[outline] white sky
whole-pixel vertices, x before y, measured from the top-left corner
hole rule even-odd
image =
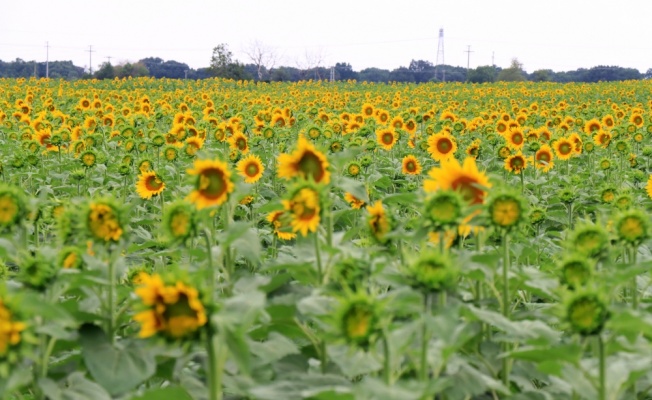
[[[89,67],[89,45],[93,45],[92,62],[94,70],[110,56],[113,64],[150,57],[183,62],[194,68],[208,67],[214,46],[226,42],[238,61],[250,63],[244,50],[256,40],[273,49],[280,59],[277,65],[304,67],[318,59],[325,68],[339,62],[349,62],[356,71],[369,67],[391,69],[408,65],[413,58],[436,62],[439,27],[444,29],[445,64],[467,67],[467,45],[471,45],[470,68],[492,64],[492,53],[497,66],[508,67],[512,58],[517,57],[528,73],[540,68],[563,71],[600,65],[614,65],[639,69],[642,73],[652,66],[652,2],[644,0],[554,0],[542,1],[512,0],[408,0],[400,1],[372,0],[325,0],[317,2],[302,0],[218,0],[212,1],[190,0],[4,0],[0,8],[0,60],[9,61],[16,59],[45,61],[49,41],[49,60],[72,60],[76,66]]]

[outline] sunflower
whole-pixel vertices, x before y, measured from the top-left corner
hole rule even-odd
[[[522,130],[518,128],[510,130],[504,134],[505,138],[507,142],[507,146],[513,149],[520,150],[525,142],[525,138]]]
[[[305,185],[298,188],[290,195],[289,200],[282,200],[285,210],[291,218],[290,223],[293,232],[300,232],[304,237],[310,232],[316,232],[320,222],[320,213],[321,209],[320,202],[320,196],[317,190],[309,185]]]
[[[100,199],[95,201],[90,202],[86,214],[86,226],[91,237],[106,242],[120,240],[124,232],[124,225],[121,219],[121,212],[112,200],[104,199]]]
[[[141,324],[141,329],[138,336],[144,338],[151,337],[159,332],[168,337],[179,339],[191,335],[207,323],[206,311],[199,297],[199,291],[181,281],[177,281],[172,284],[166,284],[158,274],[150,275],[142,271],[137,279],[141,284],[135,291],[136,295],[141,298],[143,304],[147,309],[136,314],[133,319]]]
[[[422,172],[422,167],[420,163],[416,157],[412,155],[408,155],[403,158],[402,163],[402,173],[408,175],[418,175]]]
[[[191,205],[183,201],[178,201],[166,208],[163,218],[163,226],[168,236],[172,240],[183,241],[194,235],[196,230],[195,215],[195,210]]]
[[[15,316],[7,306],[4,299],[0,298],[0,357],[4,357],[7,353],[10,347],[18,345],[21,340],[21,332],[27,328],[26,324],[15,319]]]
[[[361,209],[366,203],[362,200],[356,197],[352,194],[348,192],[347,191],[344,195],[344,200],[348,202],[350,205],[352,209]]]
[[[368,218],[368,222],[371,234],[379,242],[384,244],[387,240],[386,235],[390,232],[391,226],[389,218],[383,207],[382,201],[378,200],[373,205],[365,207],[369,214]]]
[[[486,174],[478,170],[475,159],[471,157],[466,157],[462,165],[454,158],[442,161],[441,166],[433,168],[428,173],[431,179],[424,180],[424,190],[427,192],[433,192],[440,190],[452,189],[461,192],[463,199],[472,204],[482,204],[486,195],[486,189],[492,187]]]
[[[147,200],[163,192],[166,186],[159,175],[153,171],[149,171],[140,175],[136,184],[136,191],[141,198]]]
[[[284,218],[285,211],[281,210],[271,212],[265,219],[272,224],[274,228],[274,232],[280,240],[291,240],[296,238],[296,233],[290,231],[290,227],[285,227],[283,222]]]
[[[328,170],[329,164],[324,154],[317,150],[313,144],[308,141],[305,137],[300,136],[298,142],[297,149],[291,154],[280,154],[278,157],[278,177],[288,179],[296,177],[301,177],[305,179],[312,179],[317,183],[329,184],[330,180],[330,173]]]
[[[561,160],[566,160],[570,159],[575,150],[575,147],[572,141],[567,138],[563,137],[553,143],[553,147],[555,151],[557,157]]]
[[[638,128],[640,128],[644,125],[644,121],[645,122],[641,114],[635,113],[637,114],[632,114],[629,119],[629,123],[630,122]]]
[[[457,150],[457,144],[455,139],[446,131],[442,131],[429,137],[427,142],[428,144],[428,151],[433,159],[441,162],[448,159],[453,158],[454,154]]]
[[[0,187],[0,226],[6,228],[16,225],[21,221],[26,214],[26,202],[21,191],[13,187],[2,185]]]
[[[81,154],[80,158],[84,167],[86,168],[90,168],[94,166],[96,164],[97,160],[97,154],[92,150],[86,150]]]
[[[534,159],[535,168],[542,169],[544,173],[549,171],[553,168],[554,164],[553,159],[553,154],[552,150],[548,144],[544,144],[535,154]]]
[[[239,161],[237,165],[237,169],[240,174],[244,179],[245,183],[254,183],[258,181],[262,176],[265,169],[260,158],[256,155],[251,154],[245,158]]]
[[[596,132],[594,136],[593,135],[593,140],[596,145],[601,147],[603,148],[607,148],[611,142],[612,136],[610,132],[600,130],[600,131]]]
[[[369,103],[364,103],[362,106],[362,111],[361,109],[362,115],[366,118],[373,118],[375,114],[375,111],[373,105]]]
[[[247,137],[241,132],[237,132],[227,139],[231,149],[237,149],[240,153],[244,155],[248,153],[249,149]]]
[[[204,140],[198,137],[190,137],[186,139],[185,143],[184,150],[187,156],[189,156],[194,157],[197,153],[203,146],[204,144]]]
[[[527,160],[520,151],[519,152],[506,158],[504,164],[504,169],[515,174],[519,174],[526,168],[527,164]]]
[[[391,127],[389,128],[383,128],[376,131],[376,136],[378,144],[386,150],[391,150],[398,140],[396,131]]]
[[[217,160],[194,160],[193,169],[187,169],[188,175],[196,175],[195,188],[188,197],[189,201],[195,204],[198,209],[202,209],[206,207],[217,206],[222,205],[228,198],[228,194],[234,191],[234,185],[231,181],[231,173],[227,167],[227,163]]]

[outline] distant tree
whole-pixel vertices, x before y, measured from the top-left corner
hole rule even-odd
[[[275,82],[292,81],[297,81],[301,79],[303,75],[303,71],[299,70],[298,68],[290,67],[280,67],[273,69],[270,73],[270,80]]]
[[[652,79],[652,68],[650,68],[643,74],[643,78],[646,79]]]
[[[482,83],[495,82],[498,72],[497,68],[494,66],[480,66],[476,68],[468,71],[468,75],[467,80],[472,83]]]
[[[278,60],[278,56],[273,48],[257,40],[250,43],[244,51],[255,67],[255,76],[261,81],[276,64]]]
[[[431,62],[422,60],[412,60],[409,65],[408,69],[412,72],[415,82],[419,83],[431,81],[435,76],[435,66]]]
[[[112,79],[116,77],[115,69],[114,68],[110,62],[106,62],[102,64],[101,64],[99,69],[95,72],[94,77],[98,79]]]
[[[244,80],[251,79],[251,77],[245,70],[244,65],[233,59],[232,53],[226,44],[222,43],[214,48],[209,68],[212,76],[229,79],[240,80]]]
[[[408,68],[404,67],[399,67],[399,68],[392,70],[389,75],[389,81],[402,82],[415,82],[414,72]]]
[[[114,67],[115,76],[120,78],[131,77],[141,77],[149,75],[149,71],[145,65],[139,62],[135,63],[130,63],[128,62]]]
[[[358,79],[358,73],[353,70],[352,66],[348,63],[342,62],[343,63],[337,62],[334,67],[335,75],[335,79],[340,80],[349,80]]]
[[[543,82],[552,81],[555,75],[553,71],[548,69],[544,69],[542,70],[537,70],[532,73],[530,77],[530,80],[537,82]]]
[[[506,81],[510,82],[521,81],[525,81],[525,73],[523,70],[522,64],[519,62],[517,58],[513,58],[510,67],[502,70],[498,75],[497,80],[500,81]]]

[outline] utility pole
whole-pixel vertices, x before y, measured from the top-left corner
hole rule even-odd
[[[49,42],[46,42],[46,78],[49,78]]]
[[[335,80],[335,71],[334,67],[331,67],[330,72],[330,82],[334,82]]]
[[[444,63],[444,31],[442,27],[439,31],[439,38],[437,52],[435,67],[435,79],[437,76],[437,71],[439,66],[442,65],[442,82],[445,82],[445,68],[443,67]]]
[[[108,59],[108,64],[111,64],[111,58],[114,58],[111,56],[107,56],[104,58]]]
[[[92,45],[89,45],[89,50],[87,50],[89,53],[89,72],[92,76],[92,52],[96,52],[93,50],[92,49]]]
[[[187,79],[188,71],[189,70],[184,70],[184,75],[185,75],[184,79]]]
[[[470,53],[474,52],[470,50],[471,46],[469,45],[467,45],[467,50],[465,51],[467,54],[467,81],[468,79],[468,74],[470,67]]]

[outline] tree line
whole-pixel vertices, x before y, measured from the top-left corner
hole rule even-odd
[[[460,82],[483,83],[502,81],[594,82],[605,81],[639,80],[652,78],[652,68],[643,74],[636,69],[616,66],[599,66],[562,72],[544,69],[527,73],[517,59],[513,59],[511,64],[507,69],[496,66],[482,66],[472,69],[448,65],[437,65],[425,60],[412,60],[408,65],[394,69],[366,68],[356,72],[348,62],[339,62],[330,67],[324,66],[321,60],[314,58],[312,62],[296,66],[276,66],[276,58],[273,52],[258,44],[247,51],[251,62],[243,63],[235,59],[225,43],[214,48],[209,67],[194,69],[181,62],[153,57],[145,58],[133,63],[127,62],[116,65],[106,62],[100,65],[99,69],[91,74],[83,68],[76,66],[70,61],[52,61],[47,68],[51,78],[59,78],[70,80],[96,78],[101,79],[148,76],[159,78],[184,79],[204,79],[212,77],[220,77],[241,80],[270,81],[331,80],[343,81],[350,80],[376,82],[404,82],[413,83],[436,82]],[[46,62],[26,61],[19,58],[8,63],[0,60],[0,78],[41,77],[46,76]]]

